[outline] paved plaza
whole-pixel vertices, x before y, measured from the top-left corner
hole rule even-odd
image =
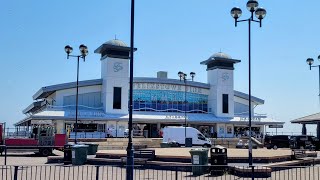
[[[173,156],[186,157],[190,157],[190,153],[188,152],[192,149],[196,149],[194,148],[150,148],[148,149],[153,149],[155,150],[155,154],[159,156]],[[269,157],[282,156],[291,155],[291,149],[277,149],[277,150],[262,148],[264,149],[253,149],[253,157]],[[228,147],[227,152],[228,157],[248,157],[248,149],[237,149],[229,148]],[[126,150],[99,150],[98,153],[101,154],[105,153],[112,154],[126,154]],[[210,153],[208,153],[208,156],[210,156]]]
[[[31,153],[16,153],[8,152],[7,165],[43,165],[47,163],[47,157],[42,157],[30,152]],[[189,151],[193,148],[154,148],[156,155],[161,156],[184,157],[191,157]],[[253,157],[265,157],[286,156],[291,155],[291,149],[286,149],[270,150],[265,148],[263,149],[253,149]],[[229,148],[227,151],[229,157],[240,157],[238,158],[248,157],[248,149],[235,149]],[[117,154],[126,155],[126,150],[99,150],[97,154]],[[63,152],[55,150],[53,153],[57,156],[63,156]],[[4,156],[0,156],[0,165],[4,165]],[[207,154],[210,156],[210,153]]]

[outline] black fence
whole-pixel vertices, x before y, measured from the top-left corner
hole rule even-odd
[[[197,166],[171,166],[169,165],[164,168],[150,169],[146,167],[138,166],[134,167],[134,180],[173,180],[192,179],[203,180],[207,179],[226,180],[254,179],[283,180],[318,180],[320,177],[320,167],[314,166],[304,166],[276,167],[272,168],[266,167],[235,167],[229,167]],[[0,166],[0,179],[3,180],[122,180],[126,179],[126,170],[125,166],[61,166],[63,165],[47,166]],[[206,171],[199,174],[202,175],[194,175],[195,172],[199,173],[199,168]]]

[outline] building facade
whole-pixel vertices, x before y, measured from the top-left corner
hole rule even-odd
[[[158,72],[156,77],[135,77],[133,83],[133,120],[135,132],[146,137],[159,137],[159,133],[164,126],[191,126],[197,128],[207,136],[228,137],[244,136],[248,131],[248,112],[249,98],[247,94],[234,90],[234,65],[242,61],[232,58],[228,55],[220,52],[199,63],[206,67],[207,75],[207,82],[184,81],[179,79],[169,79],[166,72],[162,71]],[[101,79],[79,81],[78,122],[78,138],[86,137],[99,138],[110,137],[125,137],[128,125],[129,79],[129,56],[130,48],[120,40],[110,40],[96,49],[95,53],[101,54]],[[71,82],[43,87],[33,95],[34,102],[22,111],[27,116],[15,125],[29,127],[35,124],[52,124],[56,129],[58,133],[67,133],[74,137],[76,97],[76,82]],[[263,133],[266,125],[283,124],[283,122],[271,120],[264,114],[254,114],[254,107],[264,104],[264,100],[252,96],[251,101],[253,115],[252,120],[252,129],[257,137]]]

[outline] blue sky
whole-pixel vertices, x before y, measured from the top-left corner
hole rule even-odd
[[[76,61],[71,59],[67,60],[63,47],[68,44],[74,47],[74,53],[82,42],[89,47],[89,54],[86,62],[80,65],[80,80],[100,78],[100,66],[99,55],[92,53],[98,46],[116,36],[130,45],[130,0],[86,1],[39,1],[12,0],[2,2],[0,9],[0,47],[1,51],[0,64],[0,81],[2,85],[0,91],[0,114],[1,120],[11,124],[23,118],[22,110],[32,102],[32,95],[43,86],[72,81],[76,80]],[[230,13],[231,7],[238,6],[243,10],[243,18],[247,18],[249,14],[245,7],[246,1],[233,0],[223,1],[203,0],[199,1],[165,0],[160,1],[136,0],[136,11],[135,46],[139,49],[135,54],[135,76],[156,76],[156,72],[161,70],[168,71],[169,78],[176,78],[179,70],[187,72],[193,71],[197,73],[195,81],[206,82],[206,68],[199,63],[220,50],[235,58],[243,61],[236,65],[235,76],[235,89],[247,93],[248,89],[248,30],[247,23],[240,23],[236,29]],[[319,80],[317,69],[310,71],[305,61],[309,56],[315,58],[320,54],[319,47],[319,18],[318,8],[320,4],[319,0],[299,1],[275,1],[259,0],[260,5],[268,11],[261,29],[257,23],[252,25],[252,94],[265,100],[265,105],[257,108],[258,112],[265,113],[279,120],[287,122],[281,131],[289,132],[294,131],[300,131],[301,127],[290,125],[290,120],[319,111],[318,84]],[[320,64],[316,59],[315,63]]]

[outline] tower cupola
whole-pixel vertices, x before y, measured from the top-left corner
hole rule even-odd
[[[208,70],[219,69],[225,69],[234,70],[234,64],[241,62],[241,61],[236,59],[232,59],[228,54],[221,52],[217,52],[219,53],[216,53],[211,56],[206,60],[201,62],[200,64],[205,65],[207,65],[207,72]]]
[[[123,41],[116,39],[112,39],[114,40],[110,40],[104,43],[93,52],[100,54],[101,54],[101,60],[103,60],[107,58],[108,57],[125,59],[129,59],[130,47],[128,47]],[[135,51],[138,49],[134,48]]]

